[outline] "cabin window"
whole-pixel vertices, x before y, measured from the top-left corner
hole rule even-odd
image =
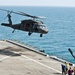
[[[29,29],[29,26],[31,25],[27,24],[26,25],[26,29]]]

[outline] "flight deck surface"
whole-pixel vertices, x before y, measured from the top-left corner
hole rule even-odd
[[[10,43],[6,41],[0,41],[0,74],[3,75],[61,75],[61,66],[62,62],[57,61],[46,56],[38,53],[34,51],[30,50],[29,50],[26,48],[21,47],[15,44]]]

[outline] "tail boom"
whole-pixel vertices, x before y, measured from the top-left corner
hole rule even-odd
[[[10,27],[11,25],[7,23],[3,23],[0,25]]]

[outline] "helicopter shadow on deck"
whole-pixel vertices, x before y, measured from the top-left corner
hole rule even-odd
[[[10,48],[6,48],[4,49],[0,49],[0,55],[12,56],[22,56],[20,54],[16,53],[15,52],[10,50]]]

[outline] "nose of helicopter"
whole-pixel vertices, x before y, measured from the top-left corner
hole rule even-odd
[[[39,27],[37,27],[40,33],[45,34],[49,33],[48,32],[48,31],[47,27],[43,24],[39,25],[37,26]]]
[[[46,33],[50,32],[48,31],[47,29]]]
[[[43,34],[47,34],[49,32],[48,29],[41,29],[41,31]]]
[[[47,33],[49,32],[47,28],[45,31],[44,29],[44,33],[48,34]]]

